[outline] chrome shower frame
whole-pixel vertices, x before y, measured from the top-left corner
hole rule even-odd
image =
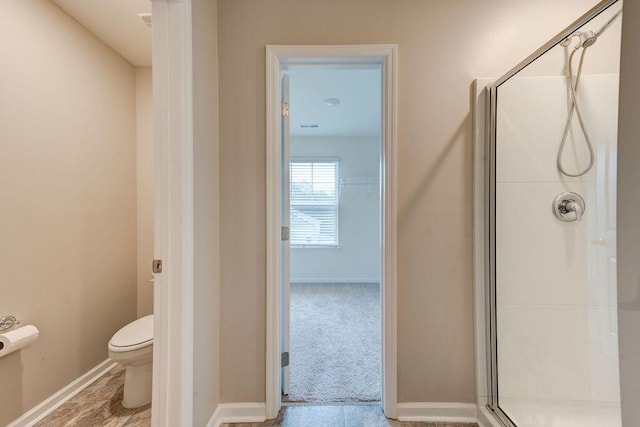
[[[554,47],[573,35],[583,26],[612,6],[623,0],[604,0],[598,4],[506,73],[487,88],[486,124],[485,196],[485,274],[486,292],[485,296],[486,318],[485,327],[487,356],[487,383],[488,399],[487,408],[501,425],[508,427],[518,427],[499,406],[498,397],[498,382],[496,292],[496,244],[495,240],[496,224],[495,216],[496,212],[496,160],[498,88],[503,84]],[[609,24],[614,21],[613,17]]]

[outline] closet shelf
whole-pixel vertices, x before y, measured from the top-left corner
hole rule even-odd
[[[340,178],[339,183],[340,184],[339,191],[339,196],[341,195],[344,186],[353,185],[368,185],[367,191],[367,195],[370,197],[373,185],[377,185],[379,183],[379,179],[376,177],[365,178],[359,177],[355,177],[353,178]]]

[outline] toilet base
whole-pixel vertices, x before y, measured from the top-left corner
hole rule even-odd
[[[131,409],[140,407],[150,403],[152,399],[152,363],[148,363],[140,366],[127,366],[125,375],[124,394],[122,404],[126,409]]]

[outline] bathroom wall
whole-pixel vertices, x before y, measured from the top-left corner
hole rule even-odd
[[[153,139],[153,107],[152,84],[152,71],[150,67],[135,68],[136,84],[136,159],[137,181],[137,318],[153,313],[153,288],[151,264],[153,259],[154,202]]]
[[[136,318],[136,75],[132,66],[47,0],[0,1],[0,133],[0,237],[0,314],[14,314],[25,324],[35,324],[40,330],[39,340],[29,347],[0,359],[0,425],[5,425],[107,358],[107,343],[116,330]]]
[[[218,5],[218,32],[220,67],[220,157],[221,244],[220,335],[221,402],[265,402],[265,234],[265,44],[329,44],[396,43],[399,47],[398,139],[398,401],[403,402],[475,402],[474,371],[472,259],[472,149],[471,84],[476,77],[498,77],[598,2],[593,0],[518,2],[499,0],[442,2],[434,0],[368,0],[308,2],[289,0],[255,1],[245,0],[219,0]]]
[[[624,426],[640,425],[640,372],[637,367],[640,356],[640,289],[640,215],[640,193],[638,184],[640,180],[640,145],[637,140],[640,133],[640,83],[637,77],[640,73],[640,50],[636,47],[640,36],[640,3],[628,1],[624,6],[620,79],[618,190],[618,288],[618,310],[622,404],[622,420]]]
[[[340,190],[339,209],[339,248],[291,248],[290,278],[292,282],[378,282],[380,278],[380,194],[379,183],[375,182],[370,188],[366,185],[346,185]],[[380,164],[380,138],[338,137],[291,137],[290,154],[292,158],[299,157],[330,157],[339,158],[339,178],[379,178]]]
[[[579,416],[610,420],[605,425],[615,425],[619,415],[619,388],[616,310],[615,239],[616,226],[615,218],[618,76],[614,74],[582,75],[579,90],[579,101],[589,134],[595,146],[596,162],[592,170],[582,177],[572,178],[560,175],[556,167],[556,155],[568,114],[567,81],[565,77],[516,77],[498,88],[498,122],[496,186],[496,259],[498,354],[498,369],[500,405],[518,424],[547,425],[563,416],[575,419]],[[556,196],[569,190],[584,197],[586,207],[582,222],[562,222],[552,214],[551,205]],[[562,158],[568,171],[577,171],[589,164],[588,153],[576,118]],[[559,407],[564,415],[556,413]]]

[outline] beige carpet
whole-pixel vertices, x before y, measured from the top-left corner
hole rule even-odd
[[[381,335],[380,284],[291,284],[291,337],[290,360],[290,386],[289,401],[319,402],[379,401],[381,397]]]

